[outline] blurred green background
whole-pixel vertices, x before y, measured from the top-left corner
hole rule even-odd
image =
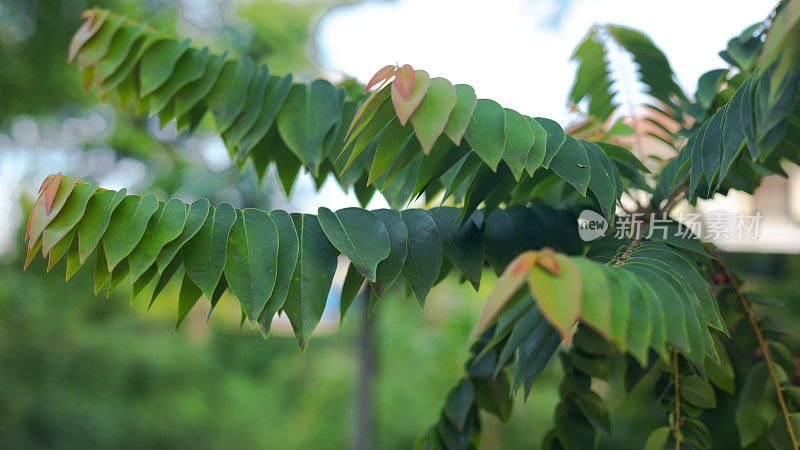
[[[277,330],[266,344],[256,331],[239,327],[239,313],[231,299],[225,299],[206,325],[207,302],[197,306],[176,335],[172,330],[177,286],[171,286],[170,299],[161,298],[148,313],[144,297],[129,305],[126,287],[114,292],[109,299],[92,295],[90,263],[68,284],[63,283],[64,261],[44,276],[46,264],[39,258],[23,273],[23,224],[37,186],[48,172],[57,171],[100,180],[104,185],[185,198],[208,197],[214,202],[230,201],[239,207],[269,208],[274,179],[258,186],[253,172],[219,165],[207,149],[214,146],[214,135],[180,136],[158,128],[153,121],[98,105],[93,94],[83,94],[76,69],[66,65],[66,47],[88,3],[81,0],[0,0],[0,175],[0,194],[12,208],[4,211],[0,237],[0,448],[232,448],[241,449],[347,448],[354,442],[361,314],[354,310],[339,330],[336,316],[324,324],[305,355],[300,355],[293,337]],[[374,444],[376,448],[411,448],[418,432],[437,419],[444,398],[462,371],[468,336],[495,278],[488,273],[479,294],[453,279],[435,288],[425,311],[399,291],[379,306],[374,314],[377,361],[374,395]],[[302,78],[321,74],[314,60],[312,30],[324,11],[343,2],[112,0],[95,3],[219,49],[269,62],[276,72],[294,71]],[[558,364],[554,364],[537,380],[527,404],[518,397],[509,425],[502,425],[493,417],[485,417],[482,443],[485,448],[536,448],[551,425],[558,387]],[[652,386],[646,383],[611,405],[615,439],[604,438],[604,448],[641,448],[650,430],[665,420],[653,405],[642,404]],[[792,305],[800,305],[800,258],[776,255],[738,256],[734,262],[750,276],[751,285]],[[601,393],[621,392],[619,382],[598,388]]]

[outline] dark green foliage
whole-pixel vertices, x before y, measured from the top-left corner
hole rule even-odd
[[[791,350],[774,339],[776,328],[754,313],[739,284],[714,249],[689,235],[677,235],[678,224],[668,219],[661,238],[656,231],[656,213],[666,218],[676,201],[710,197],[733,188],[752,192],[766,174],[783,172],[781,161],[799,162],[800,5],[796,0],[783,2],[769,21],[732,40],[722,56],[738,70],[719,69],[701,76],[693,103],[678,85],[666,56],[641,32],[613,25],[594,27],[574,53],[580,64],[570,98],[587,119],[567,133],[553,120],[526,116],[488,99],[478,99],[472,89],[406,66],[386,66],[376,92],[362,96],[352,80],[340,87],[321,79],[302,84],[271,74],[267,66],[208,53],[103,10],[93,9],[70,47],[87,84],[94,84],[105,98],[115,95],[121,104],[157,112],[162,123],[175,118],[180,130],[195,128],[208,113],[239,167],[252,160],[260,178],[272,162],[287,194],[304,166],[319,188],[331,173],[345,190],[352,186],[362,206],[379,190],[393,210],[320,209],[316,215],[236,208],[229,204],[161,202],[152,194],[141,196],[104,190],[60,174],[47,177],[29,221],[27,265],[40,248],[51,266],[68,253],[68,279],[95,252],[95,293],[108,284],[108,295],[127,278],[136,293],[155,283],[153,301],[183,266],[176,328],[203,295],[214,307],[228,288],[238,298],[243,320],[259,323],[266,337],[274,314],[284,311],[303,352],[325,311],[341,255],[350,260],[340,299],[341,318],[357,298],[369,299],[370,312],[400,278],[423,307],[431,288],[454,271],[478,290],[487,262],[500,276],[476,327],[463,377],[449,394],[438,422],[419,438],[418,448],[473,448],[480,442],[482,410],[506,422],[517,389],[530,394],[534,381],[560,347],[563,372],[554,428],[543,444],[548,448],[579,449],[597,447],[602,432],[612,433],[612,422],[603,398],[593,390],[593,378],[610,382],[622,360],[627,390],[649,376],[655,379],[656,398],[671,423],[652,432],[645,448],[661,448],[671,440],[709,449],[713,439],[702,413],[723,403],[719,392],[738,395],[735,418],[741,446],[767,439],[774,447],[793,445],[798,406],[784,397],[799,396],[786,385],[797,367]],[[679,151],[650,179],[643,163],[613,138],[624,133],[625,124],[607,124],[617,111],[608,55],[612,47],[630,54],[650,102],[652,135]],[[575,213],[589,208],[613,222],[624,192],[634,199],[651,192],[649,203],[636,212],[650,216],[641,233],[619,239],[607,237],[587,245],[578,238]],[[423,195],[429,206],[434,200],[459,205],[397,211]],[[740,365],[757,348],[766,361]],[[730,355],[730,337],[747,355]],[[731,314],[731,289],[742,310]],[[773,304],[754,295],[758,307]],[[745,373],[746,381],[737,386],[737,376]]]

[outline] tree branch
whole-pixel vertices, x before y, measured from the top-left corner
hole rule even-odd
[[[678,362],[678,354],[677,350],[673,349],[673,374],[675,389],[675,428],[673,430],[676,442],[676,450],[680,449],[681,436],[680,433],[681,418],[680,401],[680,380]]]
[[[778,399],[790,438],[795,448],[798,448],[798,442],[796,438],[788,409],[783,395],[782,388],[776,374],[767,343],[752,311],[750,307],[750,303],[745,296],[738,282],[728,267],[719,256],[716,249],[711,248],[710,252],[722,269],[729,283],[734,290],[754,331],[761,350],[768,368],[771,380],[775,387]]]

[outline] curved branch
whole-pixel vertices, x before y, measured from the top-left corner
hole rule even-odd
[[[750,303],[746,297],[740,285],[729,268],[720,257],[716,249],[711,248],[711,254],[722,269],[729,283],[734,290],[753,329],[768,368],[771,380],[775,388],[778,400],[786,426],[788,433],[795,448],[798,448],[798,442],[784,396],[783,391],[774,368],[774,364],[770,355],[768,344],[750,307]]]

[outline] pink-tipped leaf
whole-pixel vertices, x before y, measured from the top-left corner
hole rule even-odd
[[[52,176],[46,188],[44,193],[45,199],[45,211],[47,215],[49,215],[59,187],[62,176],[61,171],[57,174]]]
[[[415,82],[416,75],[412,66],[406,64],[397,69],[395,74],[394,87],[402,98],[406,101],[409,101]]]
[[[394,65],[387,65],[377,71],[369,81],[366,86],[364,92],[366,93],[374,86],[385,81],[395,74],[396,66]]]

